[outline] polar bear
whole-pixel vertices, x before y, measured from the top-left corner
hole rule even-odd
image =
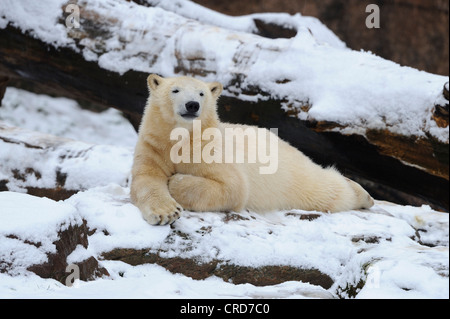
[[[260,140],[277,142],[277,168],[272,173],[261,174],[261,162],[208,161],[203,158],[195,160],[195,149],[205,152],[207,146],[211,154],[225,150],[223,143],[212,144],[203,136],[195,138],[195,123],[200,133],[225,134],[230,129],[262,130],[257,127],[224,123],[219,120],[216,109],[217,100],[223,89],[219,82],[208,83],[189,77],[164,78],[152,73],[147,80],[148,87],[150,94],[139,129],[132,170],[131,195],[132,202],[139,208],[147,222],[153,225],[163,225],[172,223],[179,218],[183,209],[194,211],[241,211],[245,209],[257,212],[296,209],[332,212],[369,208],[374,204],[373,199],[360,185],[344,177],[335,168],[324,168],[316,164],[301,152],[266,129],[267,135]],[[181,150],[189,150],[187,161],[173,161],[174,147],[177,143]],[[240,143],[236,149],[256,152],[260,144],[250,143],[248,139]],[[171,139],[175,129],[183,129],[188,133],[184,139]]]

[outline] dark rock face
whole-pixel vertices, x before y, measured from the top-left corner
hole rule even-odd
[[[109,260],[119,260],[134,266],[148,263],[160,265],[172,273],[179,273],[197,280],[202,280],[214,275],[228,282],[239,284],[249,283],[258,286],[276,285],[288,281],[300,281],[310,283],[328,289],[333,285],[333,280],[327,275],[316,269],[305,269],[288,266],[278,265],[265,266],[257,268],[236,265],[217,260],[207,263],[201,263],[191,259],[177,257],[171,258],[166,258],[160,257],[158,253],[153,253],[146,249],[139,250],[131,249],[116,249],[102,255],[103,258]]]
[[[239,15],[262,12],[287,12],[293,14],[299,12],[305,16],[313,16],[318,18],[343,40],[351,48],[357,50],[362,49],[371,51],[380,56],[404,65],[413,67],[433,73],[445,75],[449,75],[449,3],[445,0],[424,1],[420,0],[389,0],[385,1],[377,0],[329,0],[313,1],[301,0],[297,1],[285,0],[253,0],[243,1],[231,0],[227,1],[215,0],[193,0],[202,5],[229,15]],[[380,28],[367,29],[365,22],[370,13],[366,13],[367,4],[377,4],[380,9]]]
[[[43,278],[52,278],[64,283],[66,278],[71,273],[66,271],[68,265],[67,258],[75,249],[78,245],[82,245],[84,248],[88,248],[88,228],[85,221],[82,225],[71,225],[66,229],[59,232],[59,239],[54,242],[57,253],[48,255],[48,262],[31,266],[27,269],[33,272]],[[80,279],[85,281],[92,280],[97,277],[105,276],[109,276],[108,271],[104,268],[99,266],[98,262],[93,256],[83,261],[75,264],[79,269]]]

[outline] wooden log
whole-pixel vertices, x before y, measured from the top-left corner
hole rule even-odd
[[[95,62],[85,60],[82,55],[68,48],[56,48],[40,40],[25,34],[16,28],[9,26],[5,29],[0,29],[0,74],[4,79],[8,79],[8,85],[25,89],[33,92],[57,96],[62,96],[77,100],[84,106],[102,109],[109,107],[113,107],[121,110],[137,130],[140,120],[147,97],[146,78],[148,74],[141,72],[131,71],[121,74],[103,69]]]
[[[436,122],[438,126],[444,128],[449,126],[449,82],[448,82],[444,85],[443,92],[443,99],[442,99],[440,104],[436,104],[434,108],[433,117],[434,121]]]
[[[209,26],[181,17],[173,20],[173,13],[159,9],[157,13],[161,23],[138,29],[129,29],[129,33],[118,39],[120,43],[115,48],[109,41],[114,38],[113,34],[122,28],[123,17],[118,15],[106,15],[105,11],[92,7],[80,0],[81,29],[67,29],[66,37],[73,40],[63,45],[51,44],[35,35],[10,25],[0,30],[0,76],[8,79],[10,85],[27,89],[35,92],[68,97],[99,108],[114,107],[122,111],[134,126],[138,128],[147,96],[146,79],[149,72],[166,73],[170,75],[188,75],[206,79],[227,78],[225,85],[225,94],[219,101],[219,114],[222,120],[279,129],[279,135],[319,163],[325,165],[335,165],[346,175],[359,181],[377,198],[390,200],[405,204],[429,204],[438,209],[448,210],[448,142],[439,140],[432,136],[406,136],[387,130],[366,129],[366,135],[346,134],[342,124],[331,121],[318,121],[311,117],[300,119],[296,116],[299,112],[311,108],[307,101],[299,101],[291,110],[289,97],[274,93],[248,73],[258,56],[286,50],[264,38]],[[235,47],[235,52],[229,55],[228,66],[224,71],[213,54],[203,46],[202,38],[196,47],[182,39],[192,31],[202,34],[214,33],[223,38],[228,47]],[[119,59],[116,65],[105,65],[103,57],[111,57],[113,53],[130,54],[125,61]],[[435,120],[439,127],[444,125],[448,115],[444,115],[436,105],[440,120]],[[292,81],[288,77],[276,79],[278,85],[288,85]],[[132,50],[127,46],[139,42],[146,50]],[[63,8],[57,8],[61,13],[60,25],[65,22]],[[125,66],[129,60],[137,61],[132,68]],[[257,22],[261,28],[268,30],[261,22]],[[129,7],[130,13],[139,7]]]

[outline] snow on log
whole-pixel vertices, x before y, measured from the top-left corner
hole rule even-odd
[[[158,73],[164,76],[189,75],[208,81],[221,81],[225,87],[224,95],[219,102],[219,113],[222,120],[279,128],[279,135],[323,165],[336,165],[345,174],[359,181],[375,196],[405,204],[429,204],[448,211],[448,97],[442,87],[449,77],[433,75],[387,61],[370,53],[349,50],[331,31],[314,18],[281,14],[259,14],[240,17],[229,17],[207,9],[188,1],[158,1],[146,0],[130,2],[121,0],[101,1],[70,1],[79,7],[80,28],[66,27],[69,14],[65,12],[68,2],[64,0],[52,0],[45,7],[34,1],[25,4],[10,0],[5,0],[0,9],[0,77],[9,79],[8,85],[22,87],[36,92],[66,96],[91,105],[116,108],[124,112],[134,126],[138,126],[147,95],[145,80],[148,73]]]

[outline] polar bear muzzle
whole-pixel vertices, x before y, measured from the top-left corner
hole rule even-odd
[[[200,104],[198,102],[194,101],[190,101],[185,104],[185,108],[186,112],[181,114],[180,114],[183,118],[187,118],[187,119],[191,118],[195,118],[198,117],[197,111],[198,112],[200,108]]]

